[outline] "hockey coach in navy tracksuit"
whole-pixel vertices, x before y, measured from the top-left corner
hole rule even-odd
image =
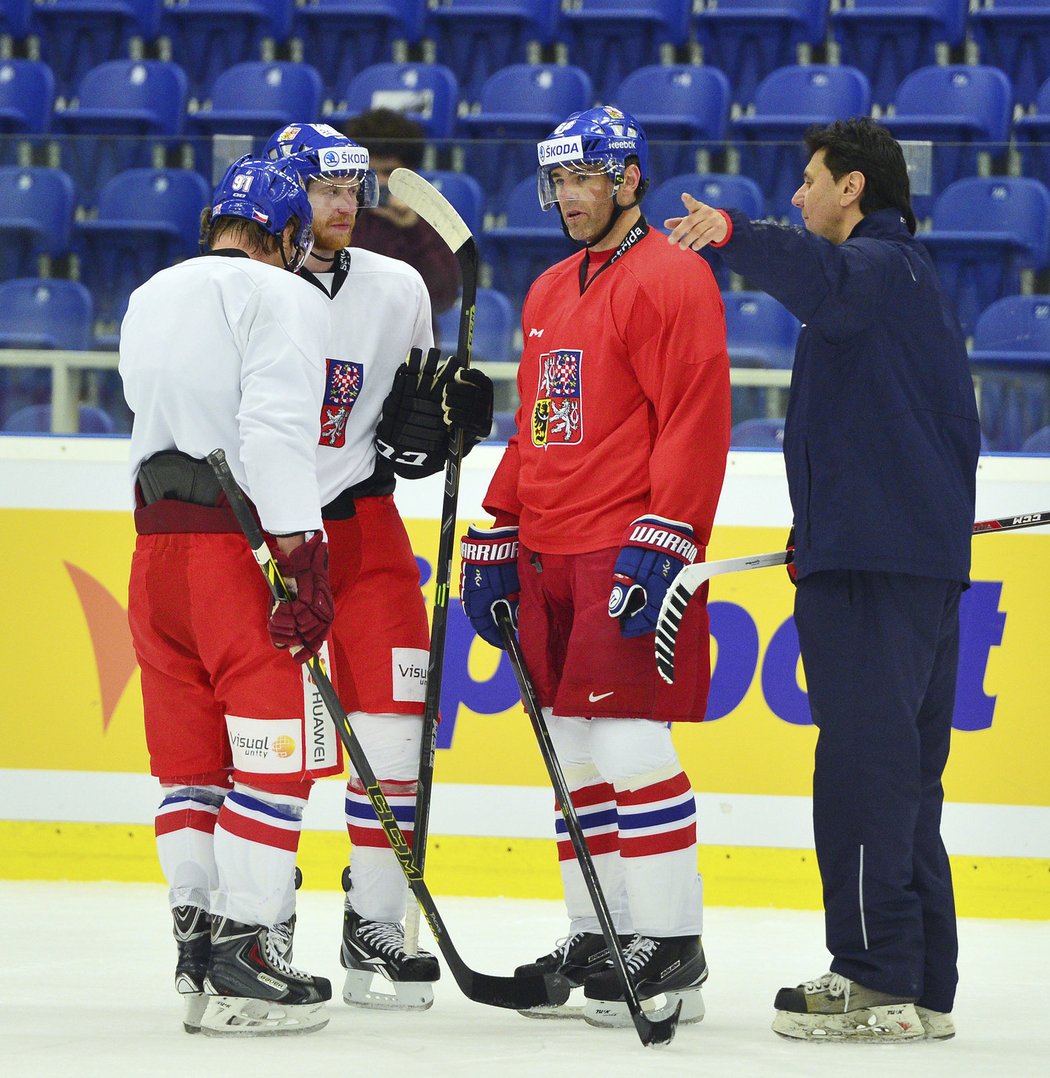
[[[957,932],[949,862],[940,835],[943,770],[947,761],[957,673],[960,594],[968,583],[980,429],[962,330],[915,230],[907,171],[900,147],[885,128],[868,119],[851,119],[806,132],[809,161],[792,203],[801,210],[806,230],[750,221],[738,211],[713,209],[683,193],[686,216],[669,220],[670,242],[689,247],[718,246],[730,268],[773,296],[804,323],[796,350],[783,449],[794,518],[796,590],[795,616],[814,724],[818,727],[813,793],[815,845],[822,879],[831,973],[777,995],[774,1031],[794,1038],[892,1041],[953,1036],[951,1013],[957,981]]]

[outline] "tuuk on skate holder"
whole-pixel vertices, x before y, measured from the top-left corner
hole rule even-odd
[[[674,682],[674,664],[677,639],[688,604],[701,585],[716,575],[791,564],[794,556],[793,547],[768,553],[689,565],[682,569],[665,595],[658,617],[655,638],[656,665],[663,680],[670,684]],[[1050,525],[1050,510],[979,521],[973,525],[972,535]]]
[[[668,1016],[653,1020],[645,1015],[636,989],[630,978],[628,969],[604,894],[563,773],[514,629],[510,607],[506,600],[498,600],[493,605],[494,616],[517,680],[523,703],[528,714],[546,767],[549,775],[610,956],[610,961],[617,974],[625,1001],[643,1046],[657,1046],[669,1044],[674,1037],[682,1004],[681,999]]]
[[[460,475],[463,450],[462,430],[456,430],[452,439],[445,472],[438,550],[435,566],[435,595],[432,619],[418,776],[413,848],[420,873],[424,870],[428,836],[443,667],[446,639]],[[388,181],[389,192],[405,203],[434,229],[456,257],[461,272],[462,292],[457,347],[457,355],[466,369],[470,363],[478,284],[479,254],[476,242],[462,218],[445,196],[425,178],[406,168],[397,168],[391,174]],[[410,953],[418,949],[419,909],[413,906],[405,918],[405,947]]]
[[[309,670],[327,711],[365,789],[378,820],[430,928],[436,943],[461,991],[471,1000],[488,1005],[516,1010],[545,1005],[560,1005],[568,999],[571,990],[568,981],[558,974],[522,978],[513,976],[503,977],[476,972],[465,964],[454,945],[420,871],[412,859],[412,852],[388,804],[373,770],[318,656],[313,655],[305,665]],[[259,526],[249,510],[245,496],[229,468],[224,452],[220,447],[207,456],[274,598],[277,602],[288,602],[290,596]]]

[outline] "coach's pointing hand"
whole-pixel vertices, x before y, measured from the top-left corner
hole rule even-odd
[[[668,242],[684,250],[688,249],[699,250],[710,243],[721,244],[729,235],[729,220],[723,212],[697,200],[687,193],[681,195],[686,212],[686,216],[665,219],[664,227],[671,229]]]

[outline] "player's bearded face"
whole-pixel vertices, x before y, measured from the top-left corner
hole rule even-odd
[[[308,192],[313,214],[314,249],[318,251],[334,252],[349,246],[356,220],[358,191],[357,183],[330,183],[324,180],[315,179],[310,181]]]
[[[570,236],[576,241],[586,243],[601,233],[608,224],[613,208],[613,184],[603,166],[575,165],[567,168],[559,167],[552,170],[551,177],[557,196],[558,204]]]

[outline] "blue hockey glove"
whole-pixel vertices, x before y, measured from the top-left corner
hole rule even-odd
[[[634,637],[655,631],[658,614],[666,592],[682,568],[695,560],[698,550],[692,529],[688,524],[652,515],[639,518],[632,522],[625,533],[623,546],[614,567],[613,586],[609,600],[609,616],[620,620],[623,637]]]
[[[461,571],[460,592],[463,608],[476,633],[493,646],[502,650],[503,645],[492,607],[499,600],[507,600],[516,629],[519,593],[519,580],[517,562],[519,544],[517,527],[506,527],[490,530],[477,528],[471,525],[466,536],[461,538],[462,567]]]

